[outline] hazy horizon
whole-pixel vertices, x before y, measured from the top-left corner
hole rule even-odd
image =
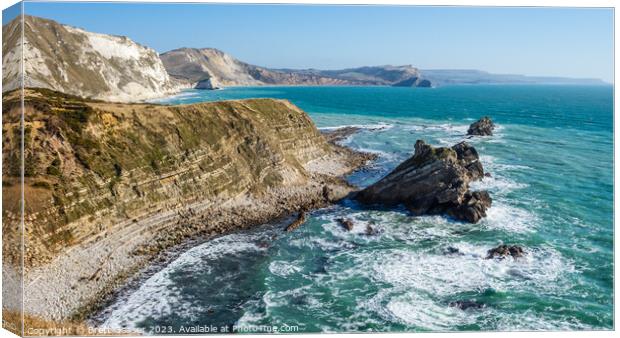
[[[25,14],[47,18],[93,32],[126,36],[161,53],[178,48],[217,48],[244,62],[271,68],[287,69],[337,69],[383,65],[411,65],[421,69],[478,70],[491,73],[549,77],[594,78],[613,84],[613,10],[605,8],[461,7],[304,5],[264,5],[125,3],[25,2]],[[3,25],[20,13],[15,8],[3,10]]]

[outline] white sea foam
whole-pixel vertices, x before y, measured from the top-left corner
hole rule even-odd
[[[252,244],[250,235],[233,234],[215,239],[191,249],[181,255],[167,266],[143,282],[139,288],[126,297],[123,297],[112,306],[112,310],[102,326],[109,328],[123,328],[136,329],[135,324],[151,316],[163,316],[170,315],[172,311],[187,318],[192,317],[202,309],[191,306],[179,306],[180,289],[176,286],[170,275],[182,270],[185,274],[196,274],[198,268],[202,273],[211,268],[207,265],[198,263],[208,259],[215,259],[222,256],[247,252],[254,252],[264,249]]]
[[[356,268],[349,269],[359,275],[371,277],[379,286],[388,283],[391,287],[382,287],[378,293],[365,300],[360,302],[359,309],[366,317],[370,317],[370,313],[376,313],[386,321],[397,322],[413,327],[434,330],[452,329],[457,325],[478,323],[484,326],[486,321],[496,321],[498,311],[492,307],[465,311],[448,305],[451,299],[458,299],[459,294],[470,292],[481,292],[490,289],[502,292],[521,290],[538,293],[543,292],[554,293],[561,292],[571,286],[566,283],[566,275],[576,272],[573,262],[562,257],[560,253],[550,247],[526,248],[526,256],[518,259],[489,260],[485,259],[486,251],[497,244],[475,245],[463,242],[456,242],[449,245],[459,250],[457,254],[442,254],[433,249],[420,252],[414,252],[404,249],[397,249],[359,253],[349,253],[350,259],[355,262]],[[514,326],[514,321],[509,320],[500,325],[505,329],[524,328],[563,327],[560,322],[541,318],[529,327],[528,324]]]
[[[362,303],[360,307],[376,313],[388,321],[396,321],[413,327],[434,330],[450,329],[455,326],[478,322],[486,316],[493,316],[493,308],[485,308],[474,311],[465,311],[451,307],[446,303],[452,296],[467,292],[481,292],[488,289],[503,291],[518,289],[527,289],[538,292],[556,292],[567,287],[560,282],[564,274],[575,272],[572,262],[563,259],[559,253],[549,247],[536,250],[526,248],[528,254],[521,259],[485,260],[486,250],[492,246],[476,246],[466,243],[454,243],[451,245],[459,250],[460,254],[444,255],[430,251],[417,253],[399,249],[376,252],[359,255],[355,258],[359,271],[369,271],[369,275],[379,284],[388,283],[393,287],[383,288],[370,299]]]
[[[172,310],[174,299],[178,298],[179,292],[169,278],[169,271],[164,270],[154,275],[123,303],[112,311],[110,315],[101,327],[117,329],[123,328],[132,329],[136,329],[135,325],[138,321],[146,318],[154,314],[169,314]]]
[[[404,130],[409,131],[428,131],[435,132],[437,131],[442,132],[446,132],[450,134],[454,134],[465,135],[469,126],[467,125],[462,125],[447,123],[442,124],[422,124],[408,125],[403,127]]]
[[[438,304],[430,299],[418,295],[410,292],[403,295],[394,297],[390,299],[386,306],[387,311],[393,316],[395,320],[408,325],[431,330],[443,330],[448,329],[457,325],[461,325],[475,321],[475,318],[456,308],[448,307],[443,304]]]
[[[531,249],[525,248],[527,253],[524,258],[516,259],[490,260],[485,259],[486,253],[494,244],[484,246],[465,243],[454,243],[450,245],[459,250],[459,254],[446,255],[432,251],[426,252],[412,252],[399,249],[384,251],[356,258],[360,264],[366,263],[373,272],[373,277],[379,282],[392,284],[394,286],[416,291],[423,294],[438,296],[445,296],[470,291],[481,291],[488,289],[506,291],[516,288],[530,288],[534,290],[551,290],[562,287],[561,283],[557,283],[563,274],[571,273],[575,271],[571,261],[566,260],[555,250],[547,247]]]
[[[504,195],[512,191],[525,188],[528,186],[527,184],[519,183],[503,177],[498,175],[482,178],[481,180],[470,183],[470,189],[474,191],[481,190],[486,190],[491,192],[500,194]]]
[[[504,127],[500,125],[496,125],[496,128],[492,137],[472,137],[466,134],[469,127],[469,124],[462,124],[445,123],[441,124],[419,124],[403,126],[402,129],[405,131],[411,132],[423,137],[430,137],[435,138],[437,143],[442,146],[450,146],[463,141],[474,144],[474,145],[492,143],[505,143],[502,131]]]
[[[197,97],[201,96],[200,95],[200,93],[188,91],[186,92],[182,92],[174,95],[168,96],[161,98],[157,98],[152,100],[148,100],[148,102],[157,103],[164,103],[175,100],[185,100]]]
[[[533,213],[527,210],[509,205],[503,202],[496,200],[486,212],[488,216],[480,222],[480,225],[492,229],[499,229],[517,233],[523,233],[530,232],[535,230],[539,221],[538,217]]]
[[[327,131],[340,129],[349,127],[362,129],[374,131],[381,130],[387,130],[393,128],[394,126],[393,124],[382,122],[378,122],[380,123],[372,124],[355,124],[343,125],[333,126],[321,127],[317,129]]]
[[[406,126],[402,128],[407,131],[419,133],[425,136],[434,137],[440,146],[451,146],[464,140],[465,140],[468,125],[459,125],[447,123],[442,124],[436,124],[422,125]]]
[[[333,236],[342,240],[342,242],[327,241],[320,246],[326,250],[345,247],[348,241],[369,243],[368,242],[389,240],[402,241],[413,244],[430,240],[436,240],[453,238],[475,226],[474,225],[464,224],[456,224],[448,218],[440,215],[426,216],[413,216],[401,211],[375,211],[357,212],[349,211],[344,215],[326,214],[318,217],[326,222],[323,225],[324,230]],[[339,218],[350,218],[355,225],[351,231],[345,230],[337,220]],[[369,225],[373,230],[371,235],[365,235]],[[310,242],[322,242],[323,239],[314,239]]]
[[[512,164],[500,163],[496,157],[489,155],[480,155],[480,161],[488,170],[486,171],[492,171],[494,172],[499,171],[524,170],[531,170],[532,168],[524,165]]]
[[[302,297],[308,294],[311,287],[310,285],[302,286],[302,287],[279,291],[270,290],[265,293],[262,298],[263,302],[265,305],[267,315],[269,315],[271,307],[272,308],[284,306],[287,306],[292,298],[298,297]]]
[[[333,251],[349,248],[351,244],[345,241],[337,241],[329,240],[325,238],[321,237],[312,237],[310,238],[302,238],[294,239],[289,241],[289,245],[302,249],[304,248],[312,250]]]
[[[260,321],[264,319],[265,315],[250,310],[246,310],[241,317],[237,321],[237,325],[240,327],[248,327],[252,325],[259,325]]]
[[[544,314],[539,313],[529,310],[522,314],[511,316],[498,316],[496,326],[498,331],[553,331],[576,330],[596,330],[596,328],[576,321],[572,318],[559,319],[557,318],[549,318]]]
[[[371,148],[361,147],[356,147],[355,149],[359,151],[364,152],[376,154],[381,157],[385,159],[392,159],[397,158],[398,155],[388,152],[375,149]]]
[[[270,263],[269,270],[272,274],[285,278],[302,270],[297,264],[300,262],[290,262],[279,260]]]
[[[484,167],[486,172],[490,173],[491,177],[483,177],[481,180],[470,183],[470,188],[473,190],[487,190],[495,194],[504,195],[515,190],[523,189],[529,186],[526,184],[517,182],[506,177],[509,174],[508,171],[519,170],[527,170],[532,168],[524,166],[500,163],[495,157],[488,155],[480,155],[480,160]]]

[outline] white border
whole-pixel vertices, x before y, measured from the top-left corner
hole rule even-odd
[[[91,0],[91,2],[167,2],[190,3],[235,3],[258,4],[310,4],[343,5],[415,5],[438,6],[462,6],[517,7],[527,6],[540,7],[601,7],[614,8],[614,42],[617,47],[618,28],[615,24],[615,10],[617,6],[616,2],[612,0],[512,0],[392,0],[385,1],[353,0],[274,0],[270,1],[260,0],[212,0],[208,1],[158,0],[139,1],[131,0],[122,1],[112,0]],[[537,332],[482,332],[426,333],[382,333],[380,337],[392,338],[415,337],[461,337],[465,338],[482,337],[554,337],[570,338],[596,335],[597,337],[616,337],[615,331],[597,331],[593,332],[585,331]],[[620,158],[620,149],[616,146],[618,139],[615,131],[620,129],[620,120],[615,118],[615,107],[618,107],[619,100],[616,94],[614,84],[614,326],[615,328],[620,317],[616,308],[618,304],[615,292],[620,284],[616,275],[616,269],[615,262],[618,262],[618,252],[615,247],[615,237],[618,221],[618,215],[616,211],[620,205],[620,200],[616,198],[619,191],[618,187],[615,183],[620,174],[620,170],[616,164],[616,159]],[[342,338],[354,335],[369,335],[367,334],[301,334],[296,335],[311,338],[323,338],[327,337]],[[615,66],[618,56],[614,47],[614,83],[618,83],[619,77],[618,71]],[[0,7],[4,9],[18,2],[14,0],[3,1]],[[0,336],[13,335],[8,331],[0,329]],[[256,338],[263,337],[266,335],[248,335],[244,334],[243,337]],[[65,2],[85,2],[77,0],[59,0]],[[165,336],[186,338],[189,336]],[[209,335],[220,337],[225,335]],[[2,259],[0,254],[0,264]]]

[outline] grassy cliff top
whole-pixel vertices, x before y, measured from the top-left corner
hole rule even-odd
[[[230,146],[225,140],[240,137],[250,144],[254,137],[270,143],[281,152],[288,153],[291,149],[282,149],[280,143],[297,138],[303,133],[304,137],[321,138],[314,124],[304,112],[286,100],[260,99],[233,100],[173,106],[147,103],[114,103],[82,98],[47,89],[29,88],[24,91],[25,119],[24,133],[25,137],[26,169],[25,176],[29,178],[42,177],[47,178],[51,175],[63,176],[68,179],[91,173],[104,180],[111,178],[136,169],[148,167],[159,174],[174,159],[208,148],[215,150]],[[6,163],[5,177],[19,177],[19,159],[20,129],[20,90],[3,94],[3,110],[5,138],[3,144]]]

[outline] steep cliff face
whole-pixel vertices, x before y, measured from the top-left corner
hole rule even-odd
[[[238,60],[228,54],[213,48],[196,49],[190,48],[181,48],[161,54],[161,58],[170,75],[182,81],[189,81],[197,88],[212,89],[224,86],[291,85],[394,85],[416,87],[425,87],[430,86],[430,81],[423,81],[419,70],[409,65],[405,66],[388,66],[364,67],[339,70],[316,70],[270,69],[249,64]]]
[[[220,86],[243,85],[258,85],[262,83],[250,75],[253,67],[237,60],[231,56],[216,49],[208,48],[203,49],[183,48],[164,53],[160,56],[164,65],[170,75],[176,78],[198,84],[205,89],[212,89]]]
[[[232,101],[175,106],[111,103],[81,99],[49,90],[27,90],[25,100],[25,197],[27,240],[26,263],[34,266],[49,260],[68,247],[97,237],[113,226],[195,201],[227,201],[243,195],[262,196],[271,190],[306,185],[314,174],[307,167],[336,154],[338,150],[326,142],[305,113],[287,101],[267,99]],[[5,200],[19,200],[19,95],[17,91],[4,95],[3,190]],[[2,208],[7,219],[18,217],[20,203],[13,203]]]
[[[25,75],[25,87],[36,87],[47,88],[84,97],[117,101],[138,101],[163,96],[178,91],[183,85],[168,75],[158,55],[154,50],[140,45],[125,37],[93,33],[58,23],[51,20],[25,15],[23,48]],[[16,19],[3,26],[3,91],[8,91],[19,87],[19,72],[22,44],[20,21]]]

